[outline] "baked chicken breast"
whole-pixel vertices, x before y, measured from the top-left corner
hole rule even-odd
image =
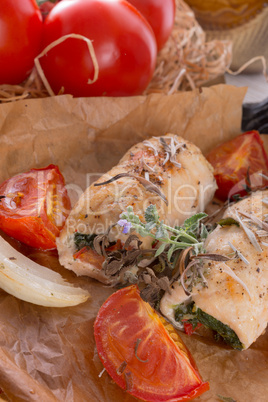
[[[181,225],[185,219],[204,209],[213,198],[216,188],[216,184],[213,174],[213,169],[201,152],[195,145],[173,134],[167,134],[162,137],[153,137],[134,146],[125,154],[118,164],[85,191],[72,210],[57,241],[57,246],[60,263],[68,269],[72,270],[78,275],[87,275],[108,284],[109,280],[102,268],[103,256],[98,255],[90,241],[95,235],[109,232],[109,240],[112,246],[119,240],[123,245],[127,237],[120,226],[116,225],[122,212],[125,212],[128,206],[132,206],[135,214],[142,216],[148,204],[155,204],[162,220],[169,225]],[[147,248],[152,246],[152,238],[143,238],[142,247]],[[87,245],[81,240],[86,237],[88,241]]]
[[[162,313],[176,326],[182,329],[185,322],[196,325],[201,322],[207,327],[217,331],[229,344],[238,349],[247,349],[265,330],[268,320],[268,222],[268,190],[257,192],[229,207],[226,211],[221,222],[223,226],[217,225],[216,229],[210,233],[205,242],[206,253],[222,255],[230,259],[226,261],[217,261],[209,260],[202,266],[205,282],[201,285],[197,282],[191,289],[191,294],[187,296],[180,280],[175,283],[170,293],[166,292],[160,306]],[[186,283],[188,278],[184,278]]]

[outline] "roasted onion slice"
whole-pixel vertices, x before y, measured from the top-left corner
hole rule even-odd
[[[57,273],[31,260],[16,250],[6,241],[0,235],[0,287],[8,293],[22,300],[39,305],[51,307],[64,307],[76,305],[86,301],[89,296],[88,292],[67,282]]]

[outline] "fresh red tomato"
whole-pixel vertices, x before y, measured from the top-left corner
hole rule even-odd
[[[83,40],[72,38],[67,39],[47,52],[44,57],[40,58],[40,62],[46,77],[53,91],[57,93],[64,87],[64,93],[69,93],[75,96],[124,96],[141,94],[150,82],[156,64],[157,48],[154,34],[148,22],[131,4],[124,0],[64,0],[55,6],[44,21],[44,47],[65,35],[72,34],[82,35],[92,41],[98,67],[94,66],[92,56],[89,51],[87,43]],[[95,82],[89,84],[89,80],[93,80],[95,71],[99,71],[98,76]]]
[[[35,1],[36,0],[1,0],[0,13],[0,64],[0,84],[19,84],[30,74],[34,64],[34,59],[40,51],[42,30],[42,18],[41,13]]]
[[[64,179],[57,166],[51,165],[43,169],[32,169],[26,173],[19,174],[7,180],[0,185],[0,228],[10,236],[30,246],[45,250],[56,248],[55,239],[59,234],[69,213],[71,206],[65,185]]]
[[[129,286],[116,292],[109,297],[100,309],[94,324],[94,332],[98,354],[107,372],[119,386],[135,397],[148,401],[186,401],[201,394],[209,389],[208,383],[204,383],[199,374],[192,357],[175,331],[172,332],[172,339],[169,333],[171,325],[165,325],[156,312],[151,308],[149,304],[143,301],[136,286]]]
[[[268,176],[268,157],[264,148],[263,142],[258,132],[254,130],[252,131],[246,132],[227,142],[213,149],[207,156],[207,158],[214,168],[214,174],[217,182],[218,188],[216,195],[219,199],[224,201],[234,195],[239,194],[242,196],[246,195],[245,186],[249,186],[253,191],[260,187],[268,185],[268,180],[260,176],[257,172]],[[248,181],[248,176],[250,179],[250,184]]]
[[[158,49],[159,50],[162,48],[168,39],[172,31],[174,23],[175,17],[175,0],[127,0],[136,7],[147,20],[150,24],[154,32],[156,38]]]

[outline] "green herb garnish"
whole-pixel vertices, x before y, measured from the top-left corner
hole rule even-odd
[[[225,218],[224,218],[218,221],[217,224],[223,227],[226,226],[228,226],[235,225],[239,227],[240,225],[238,221],[233,218],[229,217]]]
[[[187,219],[181,227],[172,227],[165,224],[161,221],[155,205],[149,205],[146,210],[144,216],[146,223],[141,222],[140,218],[136,215],[135,215],[131,206],[128,207],[126,212],[122,213],[120,217],[120,223],[122,227],[122,221],[126,222],[124,227],[129,229],[133,228],[139,234],[143,237],[147,237],[148,236],[162,243],[156,251],[155,257],[157,257],[165,251],[167,251],[168,261],[171,261],[173,254],[176,250],[182,250],[192,246],[195,254],[197,254],[204,251],[204,240],[207,235],[203,228],[202,234],[205,238],[200,238],[200,221],[208,215],[204,213],[199,213]]]
[[[74,235],[74,242],[77,250],[81,250],[83,247],[87,246],[91,248],[93,248],[93,244],[94,240],[97,235],[95,234],[85,234],[77,232]]]
[[[194,327],[199,323],[212,330],[217,332],[224,341],[235,349],[242,350],[243,346],[236,334],[229,326],[216,319],[199,308],[196,308],[194,301],[187,304],[183,303],[175,307],[175,320],[180,322],[186,320],[192,323]]]
[[[198,308],[197,311],[197,315],[198,321],[204,325],[208,328],[217,332],[224,340],[224,341],[235,349],[242,350],[243,346],[235,332],[227,325],[224,324],[210,315]]]

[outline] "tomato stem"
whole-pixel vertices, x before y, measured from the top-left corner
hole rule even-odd
[[[61,0],[36,0],[36,1],[38,5],[39,6],[45,3],[52,3],[54,4],[60,1]]]

